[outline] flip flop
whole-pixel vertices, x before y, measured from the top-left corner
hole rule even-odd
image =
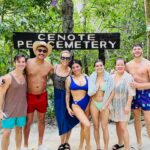
[[[61,144],[58,148],[58,150],[64,150],[64,144]]]
[[[136,150],[136,147],[135,149],[132,145],[131,150]]]
[[[71,150],[70,145],[67,143],[65,143],[64,146],[64,150]]]
[[[113,150],[117,150],[124,147],[124,145],[115,144],[112,149]]]

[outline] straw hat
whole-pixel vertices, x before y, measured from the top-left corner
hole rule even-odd
[[[39,46],[43,46],[46,47],[48,51],[47,56],[51,54],[53,46],[49,44],[45,43],[47,42],[41,41],[35,41],[33,44],[33,49],[35,56],[36,54],[37,49]]]

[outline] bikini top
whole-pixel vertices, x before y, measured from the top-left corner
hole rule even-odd
[[[86,84],[82,86],[76,84],[74,81],[72,76],[70,76],[71,78],[70,90],[83,90],[87,91],[88,89],[88,80],[86,76],[84,76],[86,80]]]
[[[105,92],[106,90],[106,83],[105,83],[101,86],[100,86],[98,90]]]

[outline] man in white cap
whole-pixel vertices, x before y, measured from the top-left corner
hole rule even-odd
[[[45,128],[45,115],[47,108],[48,103],[47,100],[47,93],[46,89],[47,83],[47,77],[53,70],[53,69],[52,65],[45,61],[45,59],[52,51],[52,46],[42,41],[37,41],[33,43],[33,50],[36,56],[35,58],[32,58],[28,60],[26,69],[27,77],[28,88],[27,99],[28,108],[27,111],[27,123],[24,129],[24,149],[27,150],[28,150],[28,142],[30,130],[30,128],[32,124],[34,115],[34,111],[37,110],[38,124],[38,135],[39,133],[38,142],[38,150],[46,150],[42,143],[43,139],[44,132]]]

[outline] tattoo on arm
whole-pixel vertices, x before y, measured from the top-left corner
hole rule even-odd
[[[1,76],[0,79],[0,86],[4,85],[6,83],[5,78],[4,80]]]

